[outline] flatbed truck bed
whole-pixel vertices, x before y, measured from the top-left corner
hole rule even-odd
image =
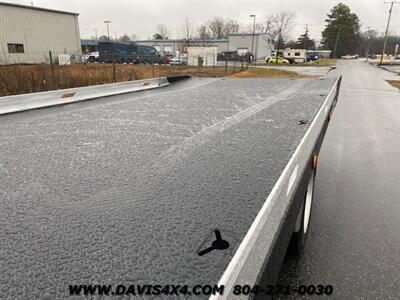
[[[0,232],[1,298],[10,299],[19,296],[33,299],[48,296],[58,299],[69,298],[68,285],[94,284],[131,285],[137,284],[178,285],[224,285],[224,295],[210,295],[215,299],[230,299],[234,285],[273,283],[288,245],[293,243],[293,232],[304,230],[305,199],[315,174],[318,153],[338,96],[340,78],[270,79],[199,78],[179,81],[165,87],[60,106],[0,116],[0,157],[2,173],[0,180],[0,219],[2,224]],[[294,244],[301,248],[304,235]],[[218,244],[215,239],[222,239],[224,243]],[[211,297],[203,294],[199,298]]]

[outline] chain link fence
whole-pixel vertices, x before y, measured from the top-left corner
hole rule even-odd
[[[177,75],[189,75],[195,77],[220,77],[230,75],[248,69],[248,64],[244,61],[219,61],[211,66],[195,66],[160,64],[130,64],[96,63],[84,62],[80,53],[76,53],[69,55],[70,59],[60,59],[59,54],[47,53],[25,53],[18,55],[11,56],[4,53],[0,53],[0,96],[37,92],[110,83]]]

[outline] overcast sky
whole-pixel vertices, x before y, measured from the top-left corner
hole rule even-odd
[[[198,25],[215,16],[234,19],[244,25],[253,22],[248,15],[256,14],[257,21],[264,20],[266,16],[284,10],[292,10],[297,14],[291,38],[295,38],[304,31],[307,23],[309,28],[311,37],[319,41],[321,37],[321,32],[324,27],[326,15],[333,6],[339,2],[331,0],[279,0],[275,1],[267,0],[240,1],[236,0],[221,0],[217,1],[205,0],[91,0],[54,0],[40,1],[32,0],[35,6],[45,7],[76,12],[80,14],[79,18],[81,38],[89,38],[94,35],[97,28],[99,36],[106,33],[106,27],[103,20],[111,20],[110,29],[110,34],[119,36],[125,33],[136,34],[141,40],[150,37],[155,33],[157,24],[165,24],[169,31],[169,37],[174,38],[182,36],[182,29],[185,18],[189,18],[194,24]],[[386,25],[389,8],[389,4],[381,0],[351,0],[342,2],[350,6],[351,10],[359,16],[364,31],[369,26],[373,29],[383,32]],[[389,32],[400,34],[400,3],[396,3],[394,9]],[[0,1],[31,5],[31,1],[20,0],[0,0]]]

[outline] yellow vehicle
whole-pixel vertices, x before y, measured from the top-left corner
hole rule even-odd
[[[289,64],[289,60],[286,59],[281,57],[272,56],[272,57],[267,58],[266,63],[270,63],[285,64]]]

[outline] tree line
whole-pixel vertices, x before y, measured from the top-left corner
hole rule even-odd
[[[322,49],[328,49],[333,51],[333,57],[339,57],[348,54],[358,54],[363,56],[369,54],[381,54],[383,50],[384,35],[374,30],[369,30],[362,32],[360,30],[361,25],[360,20],[356,14],[352,12],[349,6],[341,3],[333,7],[325,20],[326,26],[322,33]],[[396,44],[400,44],[400,36],[388,34],[387,41],[386,54],[394,54]]]
[[[299,48],[308,50],[313,49],[324,49],[331,50],[334,56],[338,57],[348,54],[353,54],[366,55],[367,52],[377,54],[382,53],[383,41],[383,35],[374,30],[370,30],[363,32],[360,31],[361,25],[359,17],[351,11],[350,7],[340,2],[332,8],[325,19],[326,26],[322,32],[322,39],[320,45],[316,45],[315,40],[311,38],[308,29],[296,39],[291,38],[295,22],[295,13],[291,11],[282,11],[278,13],[269,15],[257,22],[253,28],[253,23],[243,24],[233,19],[216,16],[199,25],[195,25],[194,22],[187,18],[183,22],[181,31],[183,39],[187,41],[186,44],[189,45],[191,41],[202,41],[206,42],[213,39],[221,39],[226,38],[229,34],[242,33],[252,33],[254,29],[255,33],[268,33],[275,38],[275,49],[294,48]],[[156,31],[152,37],[154,39],[168,39],[170,35],[170,31],[165,24],[160,24],[156,26]],[[392,35],[389,34],[387,41],[387,49],[386,53],[393,53],[396,45],[400,43],[400,36]],[[126,42],[136,41],[136,36],[125,34],[116,39],[119,41]],[[100,36],[99,41],[108,40],[107,36]]]

